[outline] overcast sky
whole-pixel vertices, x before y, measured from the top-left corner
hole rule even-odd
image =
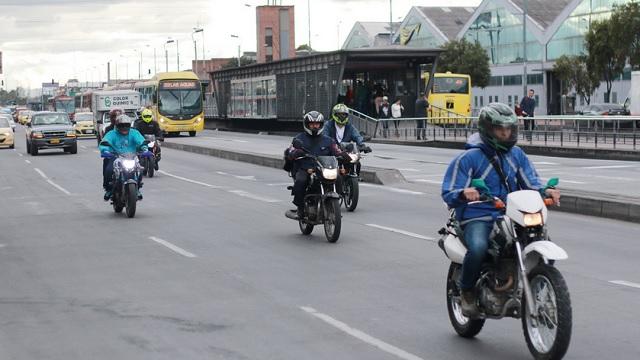
[[[16,86],[40,88],[42,82],[48,82],[52,79],[63,84],[72,77],[82,81],[105,81],[107,76],[106,63],[111,61],[111,77],[115,77],[116,67],[120,78],[138,78],[138,64],[142,55],[143,76],[149,69],[154,73],[154,49],[156,53],[157,71],[165,71],[165,45],[169,55],[169,71],[176,70],[176,43],[166,44],[168,38],[178,40],[181,69],[189,69],[194,55],[192,32],[193,27],[203,28],[204,32],[193,35],[197,44],[198,58],[202,58],[203,36],[206,58],[235,56],[239,43],[243,51],[256,51],[255,6],[267,4],[265,0],[0,0],[0,50],[3,54],[3,79],[10,90]],[[334,50],[341,46],[355,21],[389,21],[389,0],[311,0],[311,45],[318,50]],[[482,0],[393,0],[393,21],[404,17],[412,6],[477,6]],[[307,43],[308,35],[307,0],[282,0],[282,5],[295,5],[296,19],[296,46]],[[239,35],[240,39],[232,38],[230,34]]]

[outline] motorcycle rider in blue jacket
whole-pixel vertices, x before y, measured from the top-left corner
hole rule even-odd
[[[105,134],[99,146],[99,150],[103,156],[108,156],[108,154],[113,154],[113,157],[107,157],[108,162],[103,172],[103,181],[106,185],[105,189],[104,200],[106,201],[111,198],[113,191],[112,176],[113,178],[113,163],[117,154],[134,153],[141,151],[146,152],[148,149],[144,138],[137,129],[131,129],[132,119],[125,114],[121,114],[116,119],[114,129]],[[141,201],[142,195],[138,189],[138,197]],[[140,190],[141,182],[138,187]]]
[[[526,189],[540,191],[542,196],[551,197],[555,204],[559,204],[560,190],[544,188],[534,167],[522,149],[517,146],[517,118],[509,106],[501,103],[492,103],[480,110],[478,126],[479,132],[469,138],[464,151],[451,162],[446,172],[442,186],[442,197],[450,209],[454,208],[458,220],[464,232],[464,239],[467,249],[462,268],[462,274],[459,283],[461,291],[461,306],[465,316],[474,317],[478,314],[473,291],[480,272],[482,263],[487,253],[489,238],[495,220],[502,215],[501,211],[496,209],[493,202],[468,203],[480,200],[481,195],[476,188],[470,187],[472,179],[483,179],[492,195],[497,197],[506,203],[509,192]]]
[[[304,215],[304,198],[306,194],[306,190],[310,177],[308,170],[314,168],[314,163],[312,159],[302,157],[308,153],[317,156],[330,156],[343,157],[349,155],[341,152],[334,140],[327,136],[322,134],[322,127],[324,124],[324,116],[320,113],[316,111],[311,111],[304,115],[303,120],[303,132],[294,137],[292,144],[287,151],[287,158],[294,162],[292,172],[294,180],[293,193],[294,196],[293,203],[297,208],[297,217],[301,219]]]

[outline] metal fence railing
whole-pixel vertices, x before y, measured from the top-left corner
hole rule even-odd
[[[519,143],[544,146],[579,147],[630,150],[637,150],[640,139],[640,116],[539,116],[532,118],[525,118],[532,121],[533,128],[525,128],[524,119],[520,117],[518,131]],[[376,119],[350,109],[352,123],[361,131],[375,138],[404,141],[464,141],[473,133],[477,131],[476,124],[477,117],[440,117],[418,118]]]

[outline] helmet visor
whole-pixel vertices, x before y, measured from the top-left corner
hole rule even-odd
[[[491,125],[491,137],[495,140],[498,145],[507,149],[511,147],[516,144],[518,136],[518,129],[516,124],[511,124],[507,125]]]
[[[132,126],[131,125],[130,123],[118,123],[116,126],[117,129],[120,130],[128,129]]]
[[[343,113],[339,112],[341,113],[335,113],[334,116],[335,121],[339,124],[346,124],[348,121],[348,115],[347,113]]]

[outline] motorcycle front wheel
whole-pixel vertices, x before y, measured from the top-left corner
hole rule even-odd
[[[461,265],[452,262],[449,269],[447,277],[446,298],[448,314],[452,326],[459,336],[467,338],[473,338],[480,332],[485,322],[485,319],[470,319],[462,313],[460,290],[456,282],[462,270]]]
[[[132,218],[135,216],[136,211],[137,193],[136,184],[130,183],[131,184],[127,184],[126,193],[126,201],[125,199],[126,205],[126,211],[127,217]]]
[[[359,196],[359,186],[358,179],[354,177],[349,176],[345,178],[344,185],[344,201],[347,211],[351,212],[355,210],[358,204]]]
[[[115,213],[120,213],[123,211],[124,205],[120,195],[122,195],[115,191],[114,190],[113,197],[113,208]],[[114,189],[117,186],[119,185],[114,185]]]
[[[330,243],[334,243],[338,241],[341,229],[341,218],[340,203],[339,199],[330,198],[330,199],[325,200],[323,208],[324,212],[324,225],[325,235],[327,239]]]
[[[527,345],[534,358],[547,360],[562,359],[569,347],[572,330],[572,310],[569,292],[566,283],[561,274],[555,267],[543,263],[536,266],[528,275],[534,303],[535,313],[530,313],[525,301],[522,301],[522,324]]]

